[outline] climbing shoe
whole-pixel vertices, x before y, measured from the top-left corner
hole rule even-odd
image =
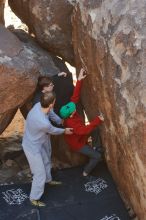
[[[46,204],[38,200],[30,200],[31,204],[32,205],[38,207],[45,207],[46,205]]]
[[[62,185],[62,182],[60,181],[55,181],[53,180],[48,183],[51,187],[52,186]]]

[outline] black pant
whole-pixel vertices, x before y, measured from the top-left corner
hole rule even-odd
[[[102,147],[102,141],[101,140],[99,127],[97,127],[92,131],[90,136],[92,137],[92,147],[97,149],[101,149]]]

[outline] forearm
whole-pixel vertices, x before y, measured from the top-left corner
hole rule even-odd
[[[77,103],[79,101],[80,97],[80,93],[82,85],[82,80],[78,80],[74,89],[73,96],[72,94],[71,100],[72,102]]]
[[[56,127],[50,124],[50,126],[48,128],[47,134],[48,133],[52,135],[59,135],[64,133],[65,131],[65,129],[59,128]]]
[[[79,135],[87,135],[91,133],[94,128],[98,126],[101,122],[101,120],[97,117],[92,121],[91,121],[89,125],[79,125],[81,126],[78,125],[74,127],[74,133],[78,134]]]

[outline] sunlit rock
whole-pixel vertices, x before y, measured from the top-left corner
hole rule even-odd
[[[73,6],[75,1],[71,0],[63,0],[55,1],[47,0],[43,1],[39,0],[33,0],[29,1],[21,0],[9,0],[9,4],[14,13],[28,26],[31,33],[34,33],[39,43],[49,51],[61,57],[70,63],[74,64],[74,56],[72,44],[72,36],[71,17]]]
[[[76,63],[78,67],[82,66],[87,69],[88,75],[84,83],[82,97],[87,114],[89,118],[93,118],[100,111],[104,114],[105,120],[101,130],[103,144],[106,150],[106,160],[114,178],[121,191],[123,191],[126,197],[132,205],[136,213],[140,220],[146,220],[146,157],[146,21],[146,1],[142,0],[138,2],[136,0],[130,1],[123,0],[103,1],[91,0],[93,1],[80,0],[74,11],[73,22],[73,39],[75,51]]]

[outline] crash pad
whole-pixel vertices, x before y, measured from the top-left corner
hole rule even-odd
[[[0,220],[8,220],[12,219],[17,220],[129,220],[130,218],[117,190],[114,182],[105,164],[104,163],[100,163],[93,173],[89,176],[83,178],[82,173],[83,167],[78,167],[65,169],[56,171],[52,174],[54,179],[62,181],[62,185],[58,186],[50,186],[46,183],[44,195],[43,195],[42,199],[48,206],[39,209],[32,206],[29,201],[29,195],[31,184],[27,184],[17,185],[13,184],[0,186]]]

